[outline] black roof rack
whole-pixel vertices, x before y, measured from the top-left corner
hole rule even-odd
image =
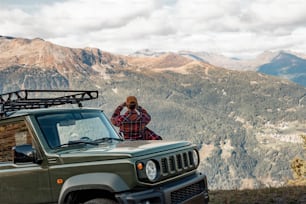
[[[19,110],[28,109],[32,109],[47,108],[53,106],[68,104],[78,104],[79,107],[82,107],[81,101],[85,101],[99,98],[98,97],[98,91],[76,90],[21,90],[17,91],[3,94],[0,94],[0,118],[7,116],[7,113]],[[48,97],[35,97],[36,94],[46,95]],[[61,96],[56,96],[52,97],[51,95],[57,95],[61,93]],[[35,96],[29,96],[33,94]]]

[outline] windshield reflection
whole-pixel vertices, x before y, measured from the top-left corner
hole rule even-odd
[[[97,144],[101,142],[109,141],[114,139],[117,140],[122,140],[116,133],[105,116],[99,111],[88,111],[83,110],[78,112],[64,112],[51,114],[41,115],[37,116],[37,120],[47,142],[51,149],[54,149],[62,147],[72,146],[79,147],[75,144],[91,145],[89,144]]]

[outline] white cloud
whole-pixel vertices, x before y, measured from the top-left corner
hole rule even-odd
[[[304,40],[306,33],[306,0],[215,0],[145,0],[73,0],[59,1],[43,0],[39,1],[29,0],[26,5],[23,0],[1,0],[0,5],[0,35],[5,35],[28,38],[39,37],[58,44],[71,47],[97,47],[103,50],[113,52],[130,52],[145,48],[168,51],[185,50],[217,52],[239,57],[261,52],[265,50],[286,49],[301,51],[305,50],[306,44]]]

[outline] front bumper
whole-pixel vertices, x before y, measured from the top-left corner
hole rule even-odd
[[[178,204],[176,203],[185,204],[194,204],[199,203],[204,204],[208,203],[209,199],[208,194],[207,180],[205,175],[201,174],[196,174],[165,185],[160,186],[156,187],[153,187],[148,190],[137,192],[130,192],[121,194],[116,196],[121,203],[126,204]]]

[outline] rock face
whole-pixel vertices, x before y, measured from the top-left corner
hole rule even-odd
[[[282,185],[293,175],[290,165],[292,159],[301,155],[303,151],[300,135],[304,133],[306,129],[305,121],[306,109],[306,89],[287,80],[261,74],[254,71],[238,71],[219,68],[200,60],[196,60],[174,53],[165,53],[143,56],[139,54],[132,56],[124,56],[114,55],[95,48],[75,49],[59,46],[40,39],[25,39],[6,37],[0,37],[0,92],[2,93],[19,89],[94,89],[99,90],[99,99],[83,105],[101,107],[109,117],[117,106],[125,100],[126,96],[131,95],[137,96],[139,103],[153,116],[149,126],[166,140],[190,140],[199,146],[201,157],[201,163],[200,170],[207,174],[210,188],[215,189],[254,188],[262,186],[273,186]]]
[[[69,88],[69,81],[64,77],[55,69],[51,69],[43,70],[39,68],[31,67],[32,68],[27,68],[16,65],[15,66],[11,66],[1,70],[0,81],[1,79],[0,88],[3,90],[12,91],[20,89],[24,89],[27,87],[31,87],[31,89],[52,89],[65,88]]]

